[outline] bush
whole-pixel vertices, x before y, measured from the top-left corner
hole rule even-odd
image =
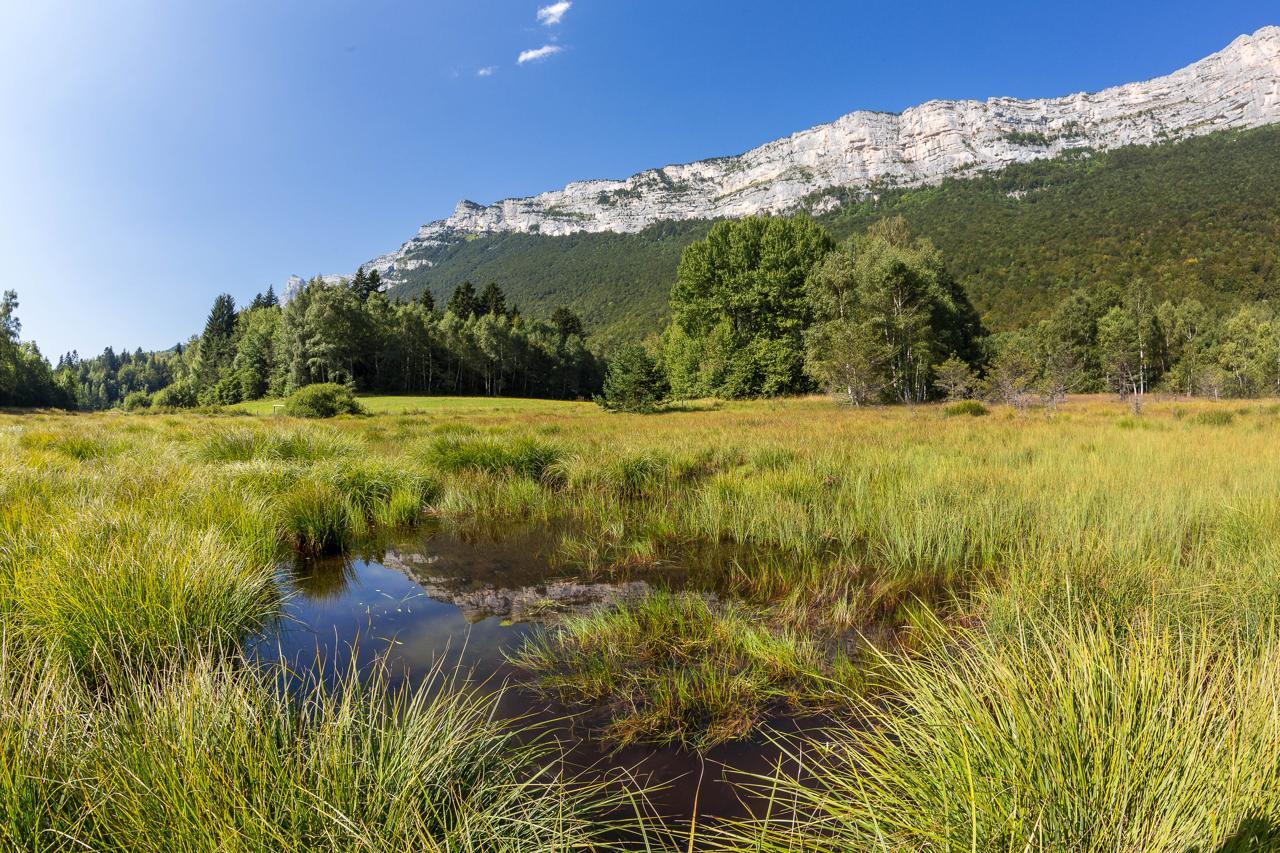
[[[126,395],[122,403],[123,408],[127,411],[136,411],[148,409],[152,406],[152,400],[151,395],[144,391],[132,391]]]
[[[183,381],[174,383],[156,392],[152,400],[153,406],[157,408],[180,409],[193,408],[198,405],[197,395],[194,388],[188,383]]]
[[[979,417],[989,414],[989,410],[982,402],[975,400],[963,400],[946,406],[943,411],[944,416],[948,417],[963,416]]]
[[[322,383],[302,387],[286,400],[285,411],[290,416],[304,418],[328,418],[343,414],[363,414],[364,410],[357,401],[349,388],[335,383]]]
[[[637,412],[651,412],[658,408],[668,392],[669,387],[665,376],[642,346],[632,345],[620,350],[609,365],[602,393],[596,400],[599,405],[610,411]]]

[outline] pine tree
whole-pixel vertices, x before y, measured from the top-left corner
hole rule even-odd
[[[207,320],[203,336],[206,339],[229,339],[234,332],[236,317],[235,299],[225,292],[216,298]]]
[[[619,350],[609,365],[602,393],[597,399],[599,405],[609,411],[647,413],[657,409],[668,393],[668,384],[665,376],[644,348],[638,345],[629,345]]]
[[[560,306],[553,311],[550,321],[557,331],[562,340],[572,336],[583,337],[583,321],[575,312],[564,306]]]
[[[363,267],[360,267],[355,275],[349,284],[351,291],[362,301],[367,298],[369,281]]]
[[[479,304],[474,286],[469,281],[465,281],[452,294],[447,306],[447,311],[463,321],[477,316]]]
[[[955,401],[967,398],[975,386],[976,378],[972,369],[967,363],[955,356],[951,356],[936,367],[935,374],[935,383],[938,388],[945,396],[948,401]]]
[[[233,343],[237,316],[234,298],[225,292],[216,298],[207,320],[205,328],[200,340],[197,363],[197,381],[200,388],[211,386],[217,382],[223,369],[229,367],[234,354]]]
[[[497,316],[505,316],[507,312],[506,297],[501,287],[496,282],[489,282],[479,296],[479,313]]]

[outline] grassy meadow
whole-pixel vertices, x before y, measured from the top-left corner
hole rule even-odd
[[[605,414],[592,404],[465,398],[364,398],[370,416],[311,422],[275,415],[268,401],[217,414],[0,414],[0,846],[22,850],[562,850],[607,848],[622,793],[583,782],[558,768],[556,744],[495,723],[489,698],[460,685],[428,695],[387,689],[376,676],[335,693],[282,700],[240,646],[280,613],[276,566],[293,555],[341,552],[380,530],[430,522],[492,530],[518,522],[562,531],[555,559],[591,578],[639,578],[676,587],[628,608],[549,624],[517,657],[534,684],[571,702],[603,705],[609,720],[602,738],[702,745],[766,729],[770,714],[821,711],[831,723],[820,740],[778,735],[805,771],[742,779],[769,804],[755,819],[686,827],[679,846],[729,850],[1174,850],[1265,849],[1280,818],[1280,404],[1150,401],[1139,416],[1109,398],[1075,398],[1055,409],[949,414],[943,406],[849,409],[820,398],[696,404],[650,416]]]

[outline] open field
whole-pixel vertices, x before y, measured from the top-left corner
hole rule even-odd
[[[743,780],[769,792],[773,819],[698,826],[695,842],[706,849],[1208,850],[1272,831],[1280,816],[1280,631],[1280,406],[1270,402],[1149,402],[1140,416],[1108,398],[1075,398],[1057,409],[949,416],[942,406],[848,410],[821,398],[700,404],[654,416],[609,415],[588,404],[483,399],[367,398],[372,416],[321,422],[223,415],[0,415],[0,839],[11,849],[583,849],[602,844],[602,794],[555,771],[551,744],[516,748],[466,688],[428,699],[369,684],[292,705],[273,696],[269,676],[244,665],[238,648],[279,612],[275,567],[295,554],[332,552],[432,516],[461,530],[521,522],[559,531],[555,559],[586,578],[669,578],[735,603],[727,609],[660,602],[550,627],[527,657],[551,690],[606,685],[614,698],[668,689],[661,705],[613,717],[614,731],[713,739],[742,731],[774,696],[822,693],[834,730],[820,743],[804,744],[811,776]],[[646,636],[650,651],[632,658],[595,654],[590,639]]]

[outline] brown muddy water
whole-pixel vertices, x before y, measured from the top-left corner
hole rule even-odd
[[[528,676],[505,660],[548,615],[607,606],[643,594],[650,584],[665,584],[654,576],[611,583],[588,580],[553,562],[556,533],[520,531],[496,537],[476,537],[436,530],[355,556],[307,561],[285,571],[282,580],[289,596],[283,616],[273,630],[253,643],[252,653],[263,662],[284,662],[295,675],[290,688],[319,679],[329,684],[353,665],[364,671],[384,660],[393,686],[422,684],[440,667],[462,673],[484,689],[503,690],[498,711],[508,718],[545,725],[564,743],[570,768],[588,778],[630,772],[640,784],[655,787],[648,797],[653,811],[674,825],[695,817],[701,822],[716,817],[739,817],[762,805],[738,784],[745,775],[769,773],[785,756],[762,734],[743,741],[722,744],[702,754],[675,747],[635,745],[619,750],[595,737],[599,717],[590,709],[561,706],[525,686]],[[793,733],[817,723],[780,718],[769,723],[776,732]]]

